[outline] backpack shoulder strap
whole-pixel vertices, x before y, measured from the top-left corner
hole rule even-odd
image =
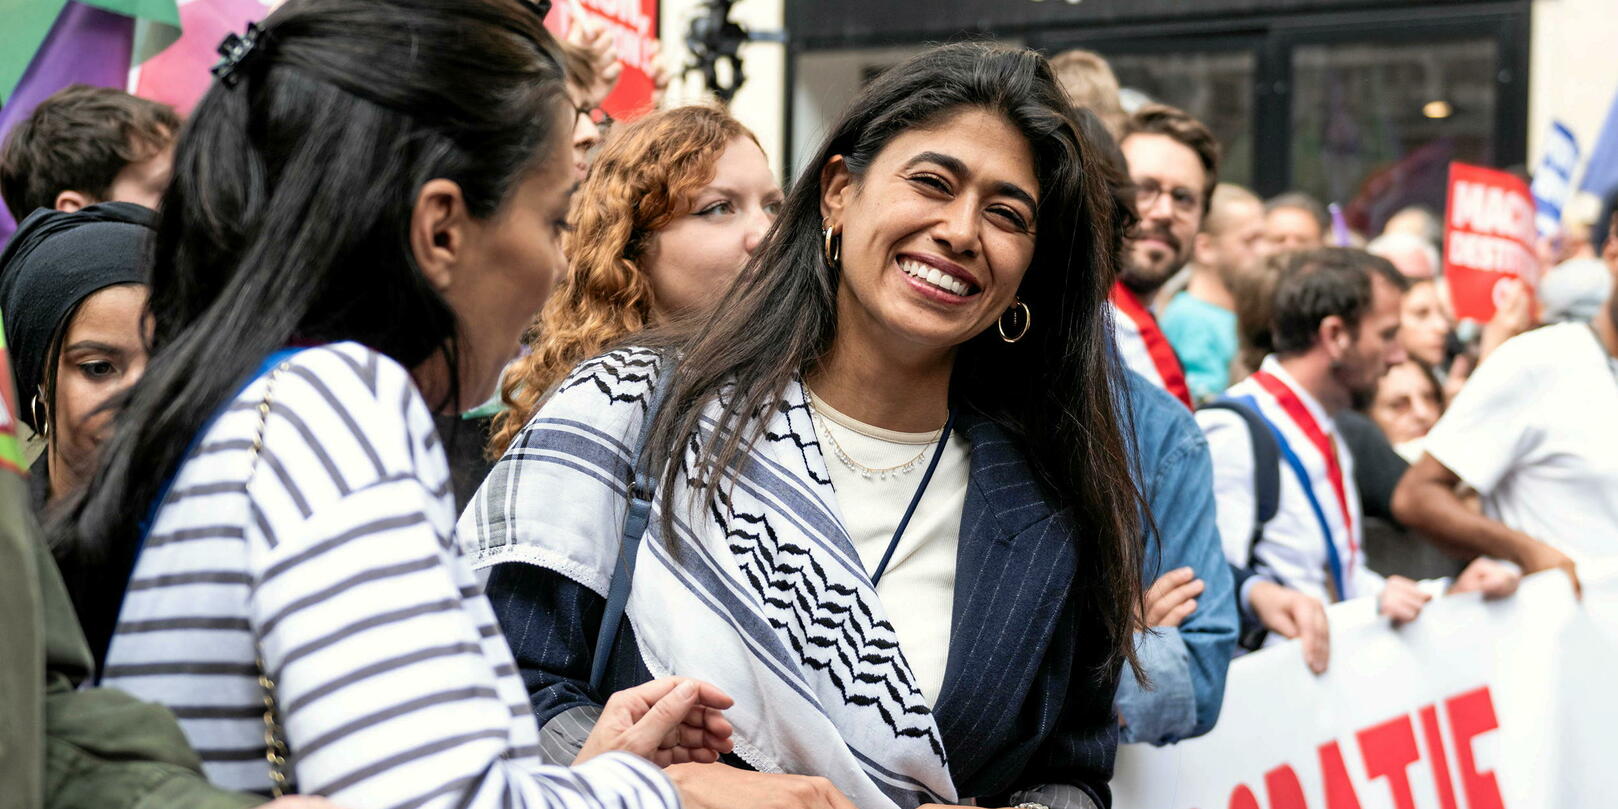
[[[657,486],[657,471],[650,468],[651,461],[646,449],[653,425],[675,377],[672,358],[665,353],[660,359],[658,378],[651,392],[639,434],[633,447],[635,460],[629,490],[629,502],[622,530],[621,542],[602,619],[600,624],[591,666],[590,687],[598,694],[606,676],[608,662],[626,609],[639,548],[647,527]]]
[[[1248,428],[1254,465],[1253,479],[1255,502],[1255,524],[1249,543],[1249,551],[1255,548],[1263,537],[1265,525],[1278,513],[1280,494],[1280,448],[1269,426],[1257,409],[1250,397],[1235,398],[1222,397],[1202,405],[1198,410],[1224,410],[1238,415]],[[1261,623],[1250,621],[1245,610],[1238,610],[1242,617],[1238,644],[1247,651],[1255,651],[1262,647],[1268,632]],[[1248,568],[1231,567],[1237,582],[1237,594],[1242,591],[1242,583],[1254,574],[1251,556]]]
[[[1254,466],[1255,520],[1254,543],[1262,536],[1263,526],[1275,516],[1279,508],[1280,492],[1280,449],[1268,424],[1260,414],[1251,400],[1224,397],[1204,404],[1200,410],[1222,410],[1234,413],[1244,421],[1250,433]]]

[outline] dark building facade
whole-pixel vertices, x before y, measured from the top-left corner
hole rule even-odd
[[[1329,0],[787,0],[789,85],[788,140],[798,154],[837,105],[815,100],[816,74],[862,58],[857,78],[866,78],[925,44],[971,37],[1018,42],[1052,54],[1078,46],[1106,55],[1126,90],[1181,107],[1207,122],[1226,146],[1224,177],[1267,195],[1298,188],[1343,205],[1356,229],[1374,233],[1388,216],[1409,204],[1443,210],[1446,167],[1452,159],[1508,169],[1525,163],[1527,145],[1530,2]]]

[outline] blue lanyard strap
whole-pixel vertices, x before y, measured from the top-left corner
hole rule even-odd
[[[1341,560],[1333,539],[1333,533],[1323,508],[1314,490],[1311,478],[1306,467],[1287,441],[1280,429],[1265,415],[1252,395],[1231,398],[1248,406],[1264,423],[1274,435],[1282,456],[1297,478],[1321,529],[1327,554],[1328,569],[1334,586],[1335,601],[1341,601],[1346,595]]]
[[[873,588],[877,585],[886,569],[939,463],[946,445],[951,434],[956,414],[952,407],[937,443],[935,452],[924,474],[875,571],[870,577]]]

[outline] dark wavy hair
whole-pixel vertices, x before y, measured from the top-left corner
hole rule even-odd
[[[1158,134],[1168,137],[1185,146],[1196,154],[1205,172],[1205,182],[1203,190],[1203,212],[1205,216],[1211,208],[1213,194],[1218,182],[1218,174],[1222,152],[1218,139],[1205,124],[1184,111],[1166,104],[1148,104],[1131,115],[1125,123],[1119,143],[1135,134]]]
[[[193,113],[176,146],[173,181],[163,198],[150,275],[151,363],[124,399],[93,479],[52,524],[51,539],[65,570],[80,562],[127,576],[145,516],[196,435],[251,377],[267,355],[295,342],[357,341],[411,368],[440,353],[454,370],[458,324],[452,309],[423,277],[406,236],[419,189],[435,177],[457,182],[472,216],[490,218],[529,170],[557,127],[566,125],[561,69],[539,15],[522,0],[291,0],[265,19],[257,48],[237,67],[234,87],[216,81]],[[82,617],[116,615],[123,581],[92,580],[72,589]]]
[[[983,109],[1003,117],[1028,139],[1034,157],[1041,198],[1035,230],[1040,236],[1018,295],[1039,305],[1038,326],[1016,345],[1002,342],[988,329],[959,348],[951,384],[954,402],[996,422],[1012,435],[1042,482],[1046,497],[1072,521],[1083,562],[1073,585],[1082,613],[1092,618],[1109,653],[1102,674],[1115,673],[1121,660],[1135,664],[1132,635],[1141,622],[1141,496],[1131,478],[1115,395],[1124,383],[1113,352],[1104,302],[1116,270],[1120,227],[1132,219],[1125,201],[1114,194],[1096,144],[1081,134],[1066,98],[1045,60],[1032,50],[962,42],[930,49],[883,73],[854,100],[794,185],[780,216],[736,283],[690,337],[637,337],[637,342],[680,346],[678,373],[646,447],[656,468],[663,468],[664,520],[672,520],[680,463],[668,463],[697,430],[703,405],[718,398],[723,412],[699,448],[701,467],[716,470],[700,495],[714,508],[764,426],[755,415],[768,412],[795,378],[824,358],[835,338],[839,272],[822,258],[820,171],[833,156],[842,156],[856,180],[895,137],[964,110]]]
[[[172,107],[110,88],[73,84],[47,97],[10,131],[0,149],[0,195],[18,224],[37,208],[53,208],[60,191],[75,190],[95,200],[106,200],[117,175],[130,164],[148,160],[169,146],[180,127],[180,119]]]
[[[1273,350],[1278,355],[1291,356],[1310,351],[1319,339],[1319,326],[1328,316],[1339,316],[1352,334],[1357,334],[1358,326],[1373,303],[1372,276],[1379,276],[1402,294],[1411,283],[1385,259],[1356,248],[1327,247],[1291,253],[1273,295],[1273,306],[1269,320]]]

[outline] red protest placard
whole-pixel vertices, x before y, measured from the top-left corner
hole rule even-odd
[[[654,62],[658,58],[659,28],[659,0],[569,0],[555,3],[545,23],[559,37],[565,38],[577,21],[573,17],[581,9],[591,25],[604,27],[612,34],[622,70],[619,80],[601,106],[609,115],[618,120],[630,120],[653,108],[653,82]]]
[[[1451,163],[1445,224],[1444,273],[1457,318],[1486,322],[1493,317],[1504,281],[1516,279],[1527,284],[1530,294],[1538,278],[1539,268],[1535,252],[1535,207],[1527,184],[1513,174],[1457,162]]]

